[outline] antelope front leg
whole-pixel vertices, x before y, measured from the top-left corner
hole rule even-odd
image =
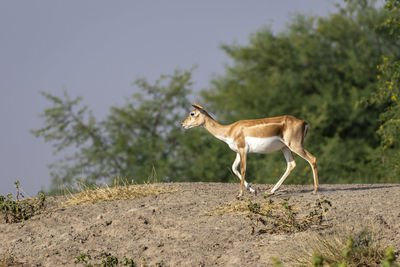
[[[247,156],[244,148],[240,149],[239,148],[240,162],[241,176],[240,191],[238,196],[237,197],[238,199],[242,197],[243,195],[243,190],[245,178],[246,168],[246,158]]]
[[[239,179],[241,182],[241,175],[237,168],[239,166],[240,162],[240,154],[238,153],[237,152],[235,160],[232,166],[232,170],[234,173]],[[251,187],[250,184],[247,183],[245,179],[244,182],[244,186],[252,193],[257,194],[256,190]]]

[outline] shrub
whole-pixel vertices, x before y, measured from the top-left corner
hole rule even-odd
[[[17,192],[15,200],[11,193],[6,196],[0,195],[0,211],[6,223],[12,223],[19,222],[27,220],[45,208],[45,202],[46,196],[41,191],[38,195],[37,198],[20,200],[19,181],[15,182]]]

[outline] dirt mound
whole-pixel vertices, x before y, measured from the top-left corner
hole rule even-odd
[[[15,261],[27,266],[76,266],[75,261],[79,255],[90,255],[90,262],[100,262],[106,252],[120,259],[125,257],[133,259],[138,266],[272,266],[272,257],[277,257],[284,263],[289,261],[302,246],[306,247],[311,235],[321,233],[332,234],[366,227],[376,233],[379,241],[386,246],[393,245],[396,249],[400,249],[400,185],[322,185],[319,193],[315,195],[311,194],[312,186],[282,186],[276,194],[269,198],[276,202],[285,201],[291,204],[298,214],[310,211],[310,207],[320,198],[328,199],[332,205],[327,214],[324,227],[311,227],[303,231],[259,234],[254,232],[254,221],[248,213],[227,211],[213,214],[215,210],[228,205],[233,206],[240,202],[235,199],[239,188],[239,184],[203,183],[169,183],[160,185],[174,192],[131,199],[111,201],[62,207],[58,206],[65,198],[53,198],[44,212],[24,222],[11,224],[0,223],[0,258],[12,257]],[[260,193],[256,196],[247,193],[241,201],[247,203],[266,202],[262,194],[272,187],[268,185],[254,185]]]

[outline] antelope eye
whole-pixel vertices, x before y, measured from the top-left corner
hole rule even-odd
[[[191,115],[189,116],[194,116],[196,114],[193,112],[189,114]]]

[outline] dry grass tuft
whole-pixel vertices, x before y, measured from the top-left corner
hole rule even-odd
[[[235,203],[230,203],[221,205],[214,208],[210,211],[206,213],[207,215],[212,216],[220,216],[227,213],[238,213],[236,212],[243,213],[249,213],[247,206],[247,204],[243,202],[233,202]]]
[[[330,201],[323,198],[316,199],[314,206],[312,206],[310,210],[306,210],[306,214],[299,215],[293,204],[289,202],[289,197],[280,202],[276,202],[265,195],[265,202],[260,203],[251,201],[249,198],[248,203],[244,202],[237,202],[229,203],[215,208],[207,215],[214,216],[219,216],[228,213],[238,213],[247,214],[247,217],[251,220],[252,234],[256,233],[260,234],[265,233],[291,233],[304,231],[312,227],[327,227],[326,220],[326,214],[331,205]]]
[[[376,235],[368,230],[354,231],[350,232],[342,230],[337,230],[333,233],[313,236],[303,244],[301,249],[292,255],[292,260],[293,265],[302,266],[345,266],[349,267],[362,266],[382,266],[382,262],[385,261],[385,251],[387,248],[381,245],[377,240]],[[394,265],[386,265],[389,266],[396,266]]]
[[[211,211],[206,213],[207,215],[212,216],[220,216],[229,213],[235,213],[250,214],[252,213],[249,208],[249,203],[247,203],[243,201],[235,201],[235,202],[224,204],[216,207],[212,210]],[[266,210],[271,208],[268,204],[264,203],[261,203],[261,209]]]
[[[63,207],[67,206],[83,204],[88,203],[94,203],[106,201],[118,200],[127,199],[131,199],[139,197],[143,197],[151,195],[158,195],[160,194],[177,192],[178,190],[174,188],[168,188],[165,186],[154,184],[150,184],[134,185],[126,183],[122,185],[118,185],[110,187],[106,185],[107,186],[87,186],[81,185],[80,192],[74,194],[70,193],[67,200],[61,204]]]

